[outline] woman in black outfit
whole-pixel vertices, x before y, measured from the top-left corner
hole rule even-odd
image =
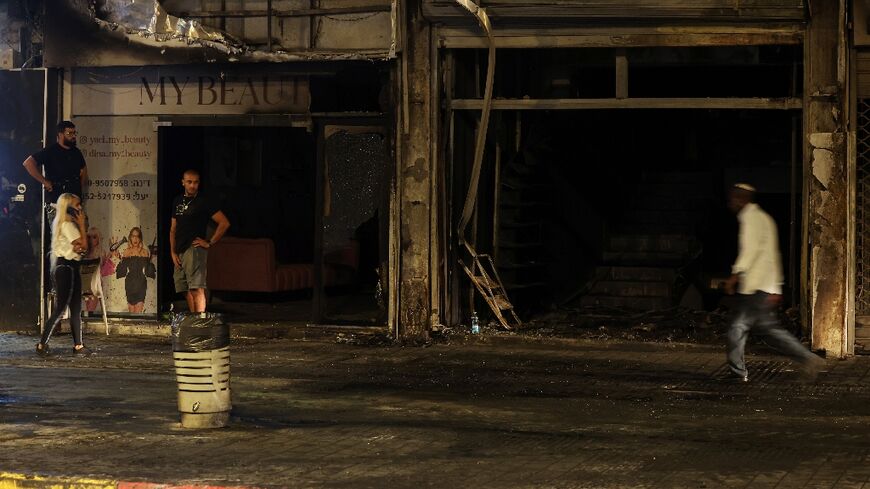
[[[81,258],[87,253],[88,247],[85,224],[86,220],[79,197],[69,193],[59,195],[56,205],[56,213],[52,225],[51,260],[52,277],[55,285],[56,299],[55,308],[46,322],[40,341],[36,347],[37,354],[44,356],[48,354],[48,343],[52,334],[59,324],[63,313],[68,307],[70,311],[70,323],[74,345],[74,355],[88,355],[92,352],[83,345],[81,321],[82,298],[79,265]]]
[[[121,255],[116,270],[116,277],[120,279],[126,277],[125,284],[125,289],[128,305],[128,311],[134,313],[140,313],[144,311],[144,302],[147,289],[147,278],[156,278],[156,270],[149,249],[143,245],[142,233],[140,227],[133,227],[128,234],[127,246]]]

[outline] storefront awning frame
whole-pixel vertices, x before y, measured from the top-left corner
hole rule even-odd
[[[760,110],[799,110],[803,108],[802,98],[797,97],[787,98],[608,98],[586,99],[500,99],[492,101],[492,110],[589,110],[612,109],[716,109],[737,110],[741,109]],[[484,104],[482,99],[454,99],[450,101],[450,110],[480,110]]]
[[[777,24],[753,26],[665,26],[631,27],[612,26],[608,27],[562,27],[534,28],[502,27],[493,31],[495,46],[500,49],[572,48],[670,47],[737,46],[762,45],[800,45],[804,38],[804,26],[800,24]],[[436,37],[439,48],[454,49],[483,49],[488,47],[487,38],[471,27],[458,27],[444,26],[437,30]]]

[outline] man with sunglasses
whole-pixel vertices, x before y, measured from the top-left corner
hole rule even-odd
[[[57,141],[27,158],[23,164],[30,175],[42,185],[46,192],[46,200],[48,204],[55,203],[58,196],[64,193],[71,193],[83,199],[83,190],[87,177],[87,166],[83,155],[77,147],[77,132],[74,124],[69,121],[63,121],[57,124]],[[45,175],[39,170],[40,165],[44,169]]]

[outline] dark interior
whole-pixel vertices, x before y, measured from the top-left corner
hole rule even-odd
[[[41,205],[41,187],[27,173],[22,164],[25,158],[43,147],[43,104],[47,102],[50,109],[48,116],[51,121],[56,117],[53,108],[57,98],[53,95],[44,100],[45,73],[41,71],[12,71],[0,70],[0,137],[0,239],[5,257],[4,270],[0,275],[0,293],[5,299],[0,305],[0,323],[30,329],[39,315],[40,259],[43,254],[40,247]],[[46,280],[50,279],[46,269]]]
[[[796,284],[800,222],[800,110],[647,109],[610,109],[493,111],[480,187],[477,218],[467,236],[474,238],[478,252],[493,254],[512,302],[529,317],[552,308],[603,305],[642,309],[681,305],[712,310],[722,297],[714,279],[727,276],[737,251],[737,221],[726,207],[727,189],[736,182],[749,182],[758,189],[757,201],[778,222],[787,302]],[[629,98],[750,97],[787,97],[800,93],[800,50],[789,47],[730,47],[722,48],[669,48],[617,50],[503,50],[498,55],[494,93],[499,98],[615,98],[615,56],[624,54],[629,61],[628,90]],[[477,112],[455,111],[455,152],[450,174],[452,181],[453,223],[457,222],[467,190]],[[480,98],[486,57],[483,51],[455,51],[456,98]],[[651,301],[652,278],[615,278],[602,276],[631,268],[672,268],[668,301]],[[618,285],[645,290],[634,294],[611,290]],[[468,288],[468,281],[459,270],[459,287]],[[638,240],[653,247],[631,248]],[[501,156],[496,167],[496,144]]]
[[[317,157],[318,148],[316,133],[302,128],[280,127],[193,126],[161,128],[161,222],[165,244],[161,248],[167,250],[168,217],[172,199],[181,192],[181,175],[187,167],[197,169],[201,175],[201,190],[218,197],[223,211],[232,224],[227,236],[238,238],[268,238],[274,245],[276,268],[293,267],[288,280],[297,282],[275,291],[212,290],[209,310],[231,314],[235,320],[250,321],[278,320],[306,322],[314,320],[333,323],[378,323],[383,319],[373,299],[379,276],[370,272],[377,268],[381,240],[377,212],[357,217],[355,222],[341,222],[354,228],[341,244],[330,248],[331,243],[319,241],[324,224],[335,228],[335,213],[320,220],[322,192],[332,192],[329,200],[336,201],[344,197],[333,193],[333,186],[317,188],[323,159]],[[165,251],[160,262],[164,309],[174,301],[176,308],[184,308],[183,295],[174,293],[171,259]],[[318,245],[323,249],[323,293],[318,304],[315,279]],[[250,258],[244,250],[238,260]],[[300,276],[307,280],[300,285]]]

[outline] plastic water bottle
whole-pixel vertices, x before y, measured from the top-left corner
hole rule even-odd
[[[471,333],[474,334],[479,334],[480,332],[480,328],[478,316],[477,315],[475,310],[472,314],[471,319]]]

